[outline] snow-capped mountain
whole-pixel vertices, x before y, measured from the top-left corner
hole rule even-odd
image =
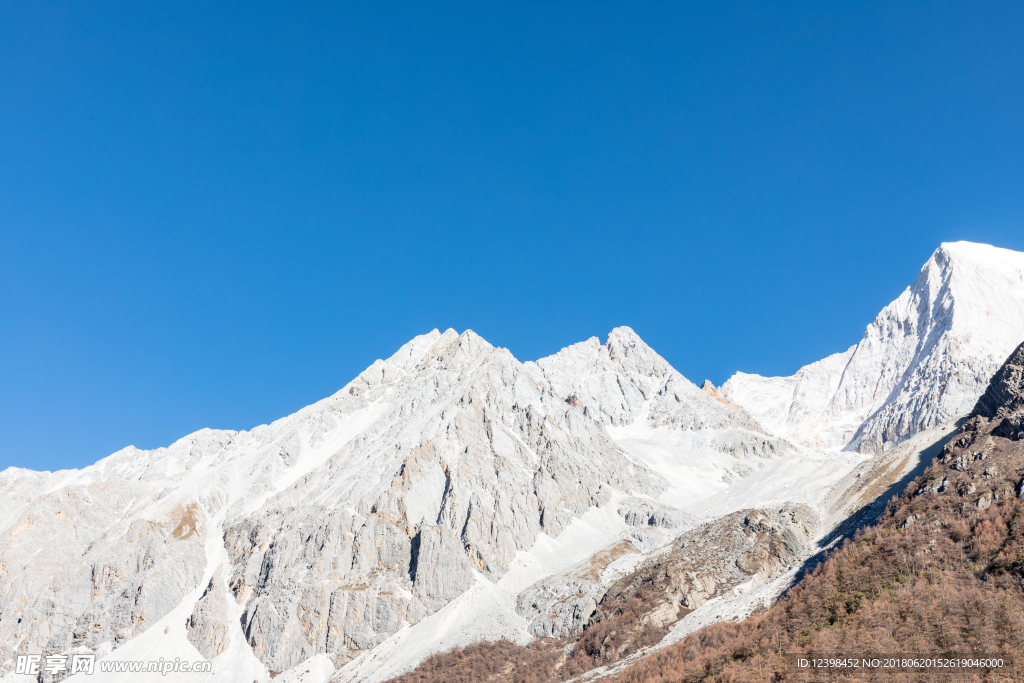
[[[790,377],[764,377],[738,372],[723,385],[722,393],[728,400],[746,408],[771,433],[817,450],[856,450],[870,454],[895,446],[919,431],[968,413],[993,374],[1024,337],[1024,254],[980,244],[959,242],[943,244],[924,265],[916,281],[878,314],[857,344],[842,352],[806,366]]]
[[[536,636],[579,633],[612,584],[631,572],[644,572],[654,557],[668,557],[681,567],[671,590],[689,610],[778,579],[812,547],[846,478],[867,456],[838,450],[848,444],[869,452],[968,411],[1010,349],[1024,337],[1024,255],[960,243],[937,250],[912,288],[884,310],[856,347],[801,370],[793,379],[737,375],[719,392],[690,383],[627,327],[569,347],[550,357],[525,364],[471,332],[435,331],[411,340],[387,360],[379,360],[334,395],[281,420],[244,432],[205,429],[152,452],[128,447],[83,470],[48,473],[10,468],[0,475],[0,676],[25,681],[12,671],[15,654],[85,652],[116,659],[213,659],[216,681],[291,680],[308,670],[320,680],[380,680],[407,669],[432,652],[476,640],[506,638],[523,644]],[[115,680],[116,673],[81,680]]]
[[[705,435],[693,462],[706,455],[721,462],[696,475],[722,485],[790,447],[758,432],[750,416],[707,395],[682,377],[626,327],[611,333],[607,342],[526,365],[472,333],[434,332],[412,340],[386,361],[377,361],[337,394],[277,422],[246,432],[203,430],[155,452],[127,448],[84,470],[51,474],[9,469],[0,478],[10,504],[4,511],[5,534],[1,540],[0,662],[18,651],[110,650],[156,628],[182,652],[194,645],[204,657],[237,657],[237,667],[284,671],[319,653],[331,653],[337,666],[430,615],[480,581],[498,582],[541,535],[554,539],[589,511],[618,502],[670,496],[678,509],[697,500],[645,462],[616,445],[601,422],[651,421],[664,429]],[[593,391],[605,391],[605,402],[588,402]],[[625,524],[614,515],[612,536]],[[737,458],[737,442],[748,451]]]

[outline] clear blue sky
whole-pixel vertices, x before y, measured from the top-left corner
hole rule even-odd
[[[431,328],[471,329],[525,361],[628,324],[691,380],[720,383],[736,370],[780,375],[855,343],[877,311],[904,289],[939,242],[966,238],[1024,251],[1024,3],[505,3],[202,3],[176,2],[11,2],[0,11],[0,465],[55,469],[86,465],[128,444],[157,448],[204,426],[247,430],[335,392],[374,360]]]

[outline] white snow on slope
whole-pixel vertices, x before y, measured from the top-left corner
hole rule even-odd
[[[441,610],[415,625],[405,627],[376,648],[343,667],[333,681],[337,683],[377,683],[411,669],[429,655],[478,642],[504,639],[521,644],[531,642],[526,620],[516,613],[514,605],[517,594],[536,581],[556,573],[589,557],[615,540],[627,536],[629,529],[616,511],[617,496],[605,506],[592,508],[573,522],[555,539],[542,533],[529,551],[520,551],[506,574],[495,584],[478,574],[476,584]]]
[[[185,625],[196,603],[218,567],[229,562],[222,540],[222,517],[209,524],[206,542],[207,566],[199,586],[188,595],[172,610],[144,632],[102,658],[103,663],[138,661],[144,662],[181,660],[193,663],[203,661],[204,657],[188,640]],[[92,674],[80,673],[65,679],[73,683],[131,683],[135,681],[163,681],[167,683],[182,683],[213,680],[226,680],[222,672],[231,671],[230,680],[258,683],[267,683],[270,679],[266,668],[255,657],[246,643],[238,622],[241,607],[235,606],[231,627],[231,646],[213,660],[212,673],[176,672],[103,672],[98,663]]]
[[[775,458],[742,457],[734,451],[724,450],[721,446],[729,443],[733,430],[718,430],[709,434],[707,430],[683,431],[662,427],[653,427],[645,420],[622,426],[610,426],[606,429],[618,445],[636,461],[658,472],[669,481],[670,487],[658,496],[660,503],[701,515],[704,502],[719,501],[727,507],[736,496],[730,493],[747,480],[760,482],[747,490],[755,490],[776,473],[807,474],[823,469],[832,470],[830,463],[840,463],[839,468],[858,459],[819,456],[811,451],[793,448],[783,456]],[[759,505],[754,498],[747,504],[739,501],[741,508]],[[751,432],[745,432],[744,438],[752,436]]]
[[[718,494],[684,508],[686,512],[711,519],[743,509],[774,507],[789,503],[801,503],[819,511],[823,510],[823,500],[830,488],[867,457],[856,453],[827,453],[823,454],[799,454],[790,456],[783,460],[769,462],[765,467],[731,485]]]
[[[994,372],[1024,337],[1024,254],[980,244],[959,242],[943,244],[924,265],[915,283],[884,309],[866,329],[863,339],[848,350],[804,367],[791,377],[764,377],[737,372],[722,388],[723,396],[751,412],[769,432],[820,451],[845,449],[871,453],[890,448],[915,433],[969,412]]]

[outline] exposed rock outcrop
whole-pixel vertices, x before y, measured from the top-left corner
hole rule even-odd
[[[1024,344],[1021,344],[994,376],[989,386],[978,402],[974,410],[975,415],[986,417],[991,421],[999,421],[992,434],[1014,440],[1024,440]]]
[[[605,619],[615,611],[617,602],[645,585],[654,588],[660,595],[656,605],[668,603],[684,610],[695,609],[714,596],[728,591],[754,577],[765,579],[773,577],[803,558],[817,531],[819,521],[815,512],[803,505],[791,505],[775,510],[746,510],[733,513],[683,533],[666,548],[645,559],[632,573],[611,584],[599,598],[596,613],[591,619],[592,623]]]
[[[104,642],[119,645],[138,635],[173,609],[198,584],[206,564],[204,546],[208,522],[202,509],[194,500],[166,501],[148,518],[132,517],[138,508],[139,487],[126,482],[113,481],[64,488],[31,501],[0,538],[0,663],[16,653],[60,653],[83,647],[96,651]]]
[[[1019,498],[1024,478],[1024,441],[1014,438],[1013,421],[1024,399],[1020,371],[1024,348],[1022,344],[996,374],[983,399],[936,460],[891,503],[881,518],[833,553],[765,613],[739,623],[713,624],[617,673],[606,680],[636,683],[655,681],[759,680],[768,671],[791,677],[787,662],[806,657],[828,657],[845,652],[914,652],[937,647],[949,656],[983,661],[965,676],[981,680],[1022,680],[1024,668],[1016,654],[1024,650],[1024,502]],[[934,680],[937,672],[924,667],[916,669],[901,664],[886,670],[884,680]],[[987,653],[1009,653],[990,664]]]
[[[197,602],[186,627],[188,639],[207,660],[212,659],[226,650],[230,644],[230,633],[229,622],[231,615],[228,603],[223,565],[221,565],[209,582],[202,596]]]

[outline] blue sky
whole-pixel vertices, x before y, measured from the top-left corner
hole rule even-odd
[[[628,324],[691,380],[720,383],[736,370],[780,375],[855,343],[877,311],[905,288],[940,241],[967,239],[1024,251],[1024,5],[1017,3],[513,3],[199,3],[177,2],[6,3],[0,14],[0,465],[52,469],[88,464],[124,446],[159,447],[201,427],[244,429],[275,419],[336,391],[375,359],[430,328],[472,329],[525,361]]]

